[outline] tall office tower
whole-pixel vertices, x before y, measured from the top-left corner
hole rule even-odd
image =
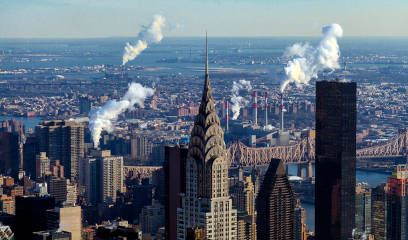
[[[67,179],[63,178],[59,178],[51,175],[52,176],[48,176],[46,180],[47,180],[48,191],[49,195],[55,198],[55,203],[58,205],[66,201],[67,199]]]
[[[387,229],[386,231],[387,237],[386,239],[399,240],[404,240],[408,239],[408,223],[407,219],[408,215],[407,193],[408,173],[408,165],[397,165],[392,174],[392,176],[388,177],[387,192],[387,202],[386,217],[387,221],[386,225]]]
[[[299,200],[297,200],[295,211],[295,219],[296,217],[295,224],[295,240],[307,240],[307,235],[306,216],[306,212],[304,208],[301,205]]]
[[[257,103],[257,91],[254,91],[253,94],[253,99],[252,114],[252,118],[253,118],[252,120],[253,124],[257,125],[257,106],[258,108]]]
[[[26,141],[23,147],[23,156],[24,160],[23,167],[25,172],[27,176],[32,176],[30,177],[36,179],[36,155],[39,154],[39,142],[37,138],[33,135],[32,136],[28,135],[26,135]]]
[[[186,187],[185,176],[186,173],[185,168],[186,160],[189,148],[177,145],[175,146],[165,146],[165,153],[164,170],[165,180],[164,179],[165,186],[165,239],[172,240],[177,240],[177,208],[181,207],[181,199],[180,194],[185,192],[185,185]]]
[[[80,124],[70,121],[56,120],[54,121],[45,121],[36,127],[35,131],[39,140],[39,144],[40,152],[46,152],[52,163],[56,160],[60,160],[65,169],[65,177],[77,183],[78,179],[78,164],[79,158],[84,157],[84,127]]]
[[[58,207],[53,209],[47,210],[46,214],[47,216],[47,229],[53,230],[57,229],[60,231],[65,231],[71,233],[72,240],[81,240],[82,219],[81,206],[64,206],[62,207]]]
[[[241,175],[240,177],[241,181],[240,181],[232,187],[230,188],[230,192],[233,204],[233,207],[237,209],[238,213],[238,240],[256,240],[256,230],[255,207],[255,189],[252,180],[251,176],[246,177],[244,182]],[[240,171],[240,176],[242,172]]]
[[[371,233],[371,186],[366,183],[358,183],[356,187],[355,206],[355,237],[357,236],[361,237],[365,233],[366,235]]]
[[[280,159],[272,159],[266,173],[256,200],[256,205],[257,215],[256,219],[257,231],[257,239],[261,240],[274,240],[278,239],[293,240],[295,239],[295,212],[296,200],[295,195],[286,173],[283,163]]]
[[[19,163],[18,159],[19,155],[19,139],[18,134],[14,133],[6,132],[0,132],[0,174],[3,174],[10,175],[13,177],[17,177],[19,169]]]
[[[387,201],[386,186],[385,182],[384,184],[380,185],[373,189],[372,188],[371,203],[372,210],[371,211],[372,215],[371,222],[372,220],[371,227],[371,231],[373,236],[375,240],[385,240],[386,238],[386,225],[387,207],[386,203]]]
[[[15,223],[15,233],[16,239],[32,239],[32,233],[36,231],[42,231],[47,230],[47,225],[46,210],[55,208],[55,201],[53,197],[37,197],[21,196],[17,196],[15,210],[16,214]]]
[[[189,146],[189,150],[186,163],[186,190],[182,197],[182,206],[178,208],[177,217],[177,239],[187,239],[187,229],[194,227],[203,227],[206,239],[237,239],[237,211],[232,208],[232,202],[228,192],[228,169],[229,165],[226,156],[226,148],[224,140],[224,134],[220,126],[220,121],[217,115],[211,93],[208,69],[208,46],[206,43],[206,60],[204,89],[198,115],[196,117],[192,131]]]
[[[36,157],[36,176],[38,179],[43,178],[46,174],[50,172],[50,161],[48,157],[46,156],[46,152],[40,152],[40,154],[37,154]]]
[[[81,96],[79,97],[79,101],[80,107],[79,105],[80,110],[80,114],[87,115],[88,115],[91,109],[91,103],[88,96],[84,95],[86,96]]]
[[[98,178],[99,178],[98,165],[95,157],[89,156],[87,156],[87,157],[80,160],[81,164],[80,178],[81,180],[80,184],[85,187],[85,198],[87,202],[87,203],[91,203],[94,204],[98,202],[99,190],[99,186],[100,184]]]
[[[88,194],[88,200],[92,203],[104,203],[108,204],[116,202],[117,191],[122,192],[123,186],[123,156],[111,156],[110,150],[91,150],[91,156],[84,160],[87,162],[87,166],[85,166],[85,172],[87,175],[85,182],[86,182],[86,187]]]
[[[351,238],[355,220],[355,216],[356,150],[356,83],[328,81],[321,81],[316,83],[316,140],[315,187],[315,232],[317,240],[346,240]]]

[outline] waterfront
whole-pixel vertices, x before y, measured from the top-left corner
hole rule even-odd
[[[371,187],[375,187],[387,181],[387,177],[391,174],[374,172],[369,171],[357,170],[356,173],[356,177],[358,182],[364,182],[370,184]],[[306,223],[309,229],[314,231],[315,224],[314,221],[314,216],[315,218],[314,211],[315,211],[314,204],[306,203],[302,203],[302,206],[305,208],[306,212]],[[289,175],[296,175],[297,171],[297,169],[296,165],[289,165],[289,167],[288,171]],[[313,175],[314,173],[314,168],[313,170]]]

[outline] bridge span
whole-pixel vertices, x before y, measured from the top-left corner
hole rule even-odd
[[[231,142],[227,147],[227,157],[229,160],[231,167],[248,167],[268,165],[271,158],[277,158],[283,160],[285,164],[306,164],[315,160],[315,140],[311,138],[305,138],[295,144],[286,146],[263,147],[257,148],[249,147],[238,141]],[[407,156],[408,151],[408,130],[400,133],[395,137],[384,143],[369,147],[360,149],[357,149],[356,154],[357,159],[386,158]]]

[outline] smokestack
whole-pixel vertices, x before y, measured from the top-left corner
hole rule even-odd
[[[282,133],[284,130],[284,111],[285,113],[284,105],[283,94],[282,92],[280,96],[281,100],[281,107],[280,105],[281,112],[281,116],[280,129]]]
[[[225,109],[226,113],[226,130],[228,133],[229,129],[229,105],[228,100],[225,101],[226,111]]]
[[[264,93],[265,101],[265,106],[264,104],[265,110],[265,128],[268,124],[268,118],[267,103],[267,92]]]
[[[257,124],[257,91],[254,91],[253,94],[253,122],[256,126]]]

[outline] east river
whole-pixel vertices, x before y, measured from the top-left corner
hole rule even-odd
[[[369,184],[372,188],[377,186],[384,182],[386,182],[389,175],[391,174],[372,172],[357,170],[356,173],[357,181],[360,182],[364,182]],[[315,207],[314,209],[314,204],[304,203],[301,204],[305,208],[306,212],[306,223],[309,229],[314,231],[315,222],[314,221],[315,214],[314,213]],[[289,175],[296,175],[297,173],[297,167],[294,165],[290,165],[289,168]]]

